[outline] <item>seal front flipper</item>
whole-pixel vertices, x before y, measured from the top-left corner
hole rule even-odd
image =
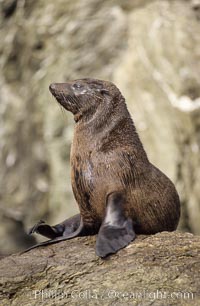
[[[128,245],[135,237],[135,233],[133,227],[133,222],[130,218],[126,218],[124,214],[124,205],[126,200],[122,193],[113,193],[108,196],[107,203],[106,213],[105,218],[101,226],[97,237],[96,248],[96,254],[101,257],[105,257],[110,254],[115,253],[120,249]]]
[[[54,226],[51,226],[45,223],[45,221],[41,220],[37,223],[29,230],[28,234],[30,235],[34,233],[36,233],[51,239],[53,239],[60,236],[65,236],[74,232],[77,230],[80,224],[80,214],[78,214],[74,216],[70,218],[69,218],[61,223]]]

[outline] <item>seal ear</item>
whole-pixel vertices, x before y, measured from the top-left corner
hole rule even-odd
[[[108,196],[107,203],[106,215],[103,223],[100,228],[97,238],[96,247],[96,251],[97,255],[101,257],[105,257],[110,254],[115,253],[120,249],[128,245],[135,237],[135,233],[133,229],[133,221],[129,218],[125,218],[123,206],[125,203],[125,199],[122,194],[118,193],[113,193]]]

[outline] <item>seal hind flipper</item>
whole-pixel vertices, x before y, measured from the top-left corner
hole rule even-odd
[[[133,222],[130,218],[126,218],[123,211],[123,205],[125,204],[125,200],[124,196],[120,193],[113,193],[109,195],[107,202],[107,206],[106,213],[104,221],[101,226],[97,238],[96,247],[96,251],[97,255],[103,258],[110,254],[116,253],[119,249],[123,248],[129,244],[135,237],[135,233],[133,227]]]
[[[60,236],[65,236],[74,232],[77,230],[80,224],[80,214],[78,214],[74,216],[67,219],[61,223],[58,224],[54,226],[51,226],[45,223],[45,221],[41,220],[32,227],[28,232],[29,235],[36,233],[51,239],[53,239]]]
[[[53,239],[57,237],[62,235],[63,231],[63,227],[60,226],[60,229],[55,226],[51,226],[47,224],[43,221],[40,221],[34,225],[29,231],[28,234],[30,235],[34,233],[36,233],[51,239]]]
[[[63,227],[62,234],[62,235],[57,236],[52,239],[42,242],[32,246],[29,248],[23,251],[22,254],[38,247],[57,243],[58,242],[71,239],[77,237],[86,235],[90,232],[87,233],[88,230],[86,229],[80,216],[80,214],[78,214],[64,221],[64,222],[52,227],[41,220],[34,226],[30,229],[29,233],[31,234],[35,232],[43,234],[45,237],[44,232],[45,234],[54,233],[52,229],[56,227],[58,228],[62,226]],[[76,230],[72,231],[76,226]],[[67,228],[67,225],[72,226]],[[77,228],[77,226],[78,222],[79,224]],[[48,232],[45,232],[45,228],[46,230]],[[41,227],[44,226],[43,228]]]

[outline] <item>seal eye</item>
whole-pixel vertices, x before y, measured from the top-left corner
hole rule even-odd
[[[74,85],[73,83],[73,88],[76,89],[84,88],[83,87],[83,85],[79,83],[75,83]]]
[[[109,91],[105,89],[101,89],[101,91],[100,91],[102,95],[109,95]]]

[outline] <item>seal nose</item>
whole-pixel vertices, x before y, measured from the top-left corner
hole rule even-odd
[[[49,85],[49,89],[51,92],[55,92],[56,88],[56,84],[54,83],[53,83]]]

